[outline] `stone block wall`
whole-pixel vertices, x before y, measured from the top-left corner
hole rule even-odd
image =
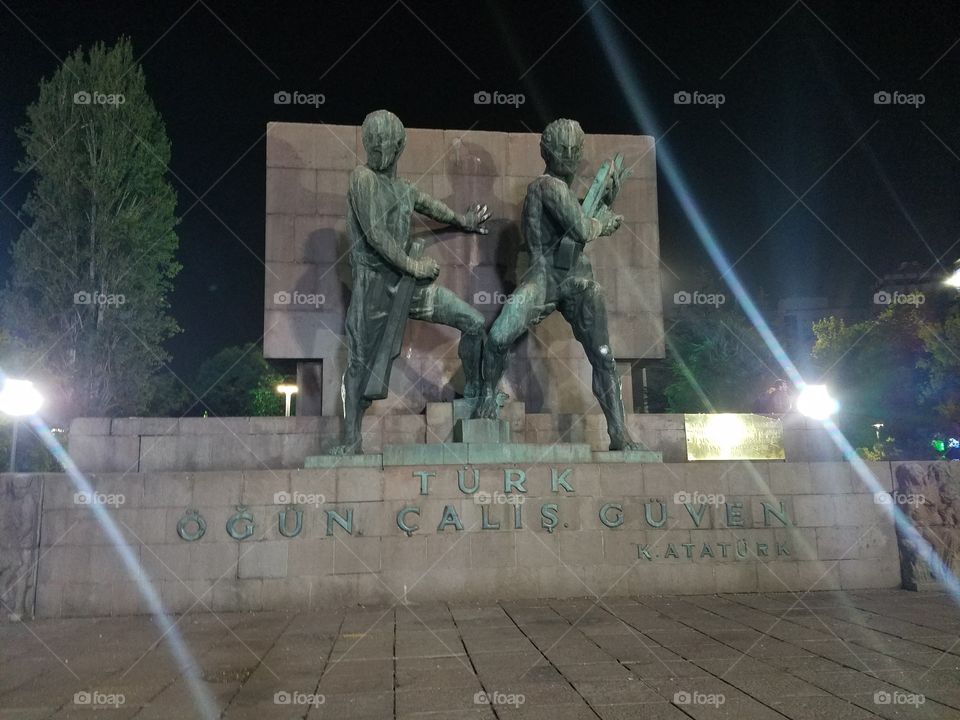
[[[902,571],[904,587],[914,590],[944,589],[942,581],[931,565],[931,556],[936,556],[948,571],[956,575],[960,570],[960,473],[953,462],[894,462],[894,490],[892,501],[902,512],[919,537],[909,536],[901,527],[897,528],[901,549]]]
[[[116,474],[90,476],[97,497],[124,500],[105,509],[139,562],[138,577],[130,578],[89,506],[76,504],[74,484],[64,475],[2,477],[22,489],[13,504],[43,526],[31,549],[37,558],[36,615],[54,617],[134,614],[147,611],[137,591],[137,580],[152,584],[170,611],[236,611],[322,608],[354,604],[656,594],[891,588],[901,584],[895,529],[885,506],[845,463],[713,462],[657,465],[481,466],[466,469],[462,490],[456,467],[343,468],[334,470]],[[188,542],[176,529],[190,510],[206,522],[203,536]],[[5,532],[0,535],[0,558],[21,557],[21,567],[32,560],[16,554],[18,541]],[[873,463],[868,467],[884,490],[893,488],[889,463]],[[188,538],[196,527],[188,522],[183,527]],[[36,500],[42,487],[42,511]]]
[[[69,437],[69,452],[80,470],[95,472],[203,471],[237,469],[289,469],[303,467],[306,456],[319,454],[340,440],[341,418],[322,416],[296,417],[220,418],[78,418],[72,422]],[[570,413],[528,413],[523,402],[509,401],[500,415],[510,422],[512,442],[548,445],[556,443],[587,443],[596,451],[607,450],[609,443],[603,415]],[[386,445],[452,442],[453,432],[453,408],[451,403],[430,403],[420,415],[368,414],[363,421],[364,451],[379,454]],[[650,450],[660,452],[665,462],[687,462],[684,416],[680,414],[627,414],[627,424],[634,438]],[[819,424],[796,415],[784,419],[784,445],[788,462],[835,461],[842,456]]]
[[[15,475],[0,475],[0,619],[14,619],[33,616],[37,585],[37,565],[40,554],[41,507],[43,486],[41,476],[19,474]]]
[[[341,411],[339,384],[345,363],[344,320],[351,287],[345,219],[348,173],[365,159],[358,127],[272,122],[267,128],[265,344],[266,357],[321,362],[322,415],[337,416]],[[516,284],[517,264],[524,266],[518,223],[526,185],[544,170],[539,151],[539,134],[407,128],[407,146],[399,162],[400,175],[461,213],[474,201],[487,204],[492,214],[489,236],[467,235],[442,228],[422,217],[413,222],[413,233],[428,238],[427,253],[442,266],[438,281],[475,306],[491,324],[504,299]],[[655,151],[651,136],[587,135],[583,175],[573,187],[582,197],[601,161],[621,150],[634,175],[626,182],[616,206],[626,223],[614,236],[600,239],[587,249],[598,281],[606,288],[612,345],[616,357],[624,362],[664,357],[660,280]],[[564,319],[555,313],[515,348],[503,388],[533,412],[600,413],[591,392],[589,365]],[[393,366],[390,397],[374,404],[371,413],[419,414],[429,401],[450,400],[464,385],[456,350],[458,332],[446,327],[413,321],[407,327],[401,358]],[[312,399],[304,407],[317,407]]]

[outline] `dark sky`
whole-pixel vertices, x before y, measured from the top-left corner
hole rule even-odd
[[[678,192],[694,198],[724,249],[751,292],[767,296],[826,294],[841,302],[861,304],[878,277],[905,261],[949,265],[959,254],[960,136],[957,75],[960,56],[960,6],[957,2],[763,1],[588,1],[362,2],[56,2],[0,0],[0,200],[17,211],[25,196],[27,180],[6,192],[18,177],[13,168],[23,154],[13,130],[22,123],[40,79],[51,75],[62,58],[79,46],[130,35],[173,144],[172,179],[182,212],[217,183],[179,226],[183,272],[177,277],[172,309],[185,331],[170,343],[176,366],[186,371],[221,346],[255,340],[262,334],[265,126],[269,120],[355,124],[378,106],[393,109],[408,126],[516,131],[539,130],[554,116],[575,117],[588,132],[664,134],[659,159],[672,158],[688,181],[685,188],[672,187],[660,173],[661,246],[665,287],[692,287],[695,273],[711,264],[678,201]],[[320,109],[273,105],[273,94],[281,90],[323,93],[327,100]],[[525,93],[521,108],[474,105],[477,90]],[[674,94],[682,90],[725,94],[720,108],[675,105]],[[20,233],[18,220],[0,205],[0,251],[5,275],[9,242]],[[920,108],[874,104],[876,91],[924,94]],[[609,65],[610,56],[621,59],[626,90]],[[630,95],[645,98],[638,117],[627,100]]]

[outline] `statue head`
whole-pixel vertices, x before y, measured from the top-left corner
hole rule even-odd
[[[387,170],[394,166],[404,148],[406,139],[404,127],[398,117],[388,110],[377,110],[367,115],[362,124],[362,141],[367,157],[367,165],[372,169],[380,171]]]
[[[541,155],[545,161],[548,171],[561,177],[571,179],[575,176],[582,161],[584,137],[584,132],[577,121],[562,118],[549,123],[542,134],[540,144]]]

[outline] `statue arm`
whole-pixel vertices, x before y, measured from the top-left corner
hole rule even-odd
[[[573,194],[566,186],[559,181],[543,184],[543,202],[546,210],[555,218],[563,232],[581,244],[586,244],[599,237],[603,228],[602,223],[598,220],[587,216]]]
[[[474,204],[462,215],[458,214],[442,202],[410,185],[415,198],[414,207],[415,211],[437,221],[457,228],[465,232],[470,232],[484,235],[490,231],[483,225],[491,216],[486,205]]]
[[[436,199],[415,187],[411,186],[415,196],[414,210],[418,213],[424,215],[438,222],[459,227],[463,226],[462,220],[458,214],[441,201]]]
[[[381,197],[377,192],[374,178],[367,173],[359,172],[351,177],[349,200],[351,207],[369,244],[382,256],[385,261],[400,272],[417,277],[423,274],[422,261],[413,259],[406,253],[398,240],[394,238],[384,224],[388,208],[386,203],[392,202],[392,198]]]

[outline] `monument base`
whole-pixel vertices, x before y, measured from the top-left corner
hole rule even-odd
[[[902,584],[902,589],[917,592],[945,592],[949,589],[945,585],[937,581],[923,582],[919,582],[904,580]]]
[[[627,450],[623,451],[592,451],[592,462],[597,463],[663,463],[663,457],[662,452],[646,450]]]
[[[383,455],[378,453],[370,454],[334,455],[320,455],[306,456],[304,464],[304,469],[348,467],[358,467],[383,468]]]
[[[188,472],[303,468],[305,458],[319,455],[342,441],[342,419],[338,417],[305,417],[173,418],[78,418],[72,422],[69,435],[69,455],[83,472]],[[595,462],[648,462],[656,459],[622,459],[607,453],[610,440],[602,414],[527,414],[523,402],[505,402],[500,417],[510,425],[510,441],[547,446],[557,442],[589,444],[596,453]],[[362,425],[363,447],[367,453],[382,454],[384,445],[453,443],[455,421],[471,419],[472,400],[429,403],[425,414],[366,415]],[[661,453],[665,463],[683,463],[689,460],[684,414],[628,414],[626,418],[629,434],[647,450]],[[788,462],[841,460],[839,452],[819,423],[796,415],[783,419],[784,456]],[[364,466],[370,460],[350,461],[324,459],[306,467]]]
[[[876,501],[876,484],[863,482],[847,463],[630,463],[480,463],[469,468],[419,463],[401,467],[337,467],[333,469],[89,474],[91,495],[103,508],[77,500],[78,488],[67,474],[0,475],[0,555],[7,560],[0,577],[11,589],[4,601],[19,617],[130,615],[150,611],[138,588],[148,581],[169,612],[330,609],[360,603],[463,602],[641,594],[787,592],[900,587],[901,561],[888,504]],[[110,519],[143,567],[132,577],[113,548],[116,537],[103,526]],[[891,463],[866,463],[882,490],[892,492]],[[525,447],[544,454],[548,446],[498,445],[501,451]],[[550,451],[587,453],[573,445]],[[327,457],[342,464],[357,457]]]
[[[455,420],[453,431],[453,442],[458,443],[510,443],[510,423],[505,420],[481,418],[471,418],[469,419],[459,419]]]
[[[315,455],[306,457],[304,465],[306,469],[349,467],[383,468],[398,466],[423,465],[462,465],[544,463],[585,464],[594,463],[662,463],[662,453],[643,450],[615,451],[592,451],[590,445],[575,443],[557,443],[550,445],[522,443],[476,442],[454,442],[448,443],[385,445],[382,454],[344,455]],[[504,421],[487,421],[500,424]]]

